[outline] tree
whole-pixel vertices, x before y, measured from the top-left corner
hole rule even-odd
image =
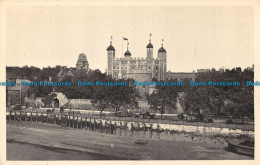
[[[158,109],[161,115],[161,119],[166,110],[171,110],[176,109],[176,105],[178,94],[176,87],[160,86],[158,86],[156,90],[152,93],[148,99],[149,105],[150,103],[151,109],[157,111]]]
[[[124,86],[113,86],[112,89],[111,103],[111,107],[115,108],[116,111],[118,111],[121,109],[132,109],[139,108],[138,103],[138,98],[140,98],[140,96],[139,92],[136,87],[133,86],[133,84],[134,80],[130,79],[126,80],[118,80],[120,83],[120,81],[124,81],[127,82],[128,85]]]
[[[106,108],[110,107],[112,94],[111,90],[106,87],[100,86],[96,86],[94,89],[93,96],[91,98],[91,102],[94,106],[98,108],[100,112],[100,115],[102,115],[102,113]]]
[[[228,113],[234,116],[251,116],[254,112],[254,96],[253,98],[254,88],[251,86],[246,86],[246,81],[254,81],[254,72],[251,70],[247,70],[241,71],[241,68],[235,68],[237,69],[228,70],[224,72],[218,72],[200,73],[197,77],[196,81],[198,82],[202,81],[205,82],[209,81],[216,82],[240,82],[240,86],[185,86],[185,104],[187,109],[195,110],[200,115],[200,109],[208,109],[214,115],[218,116],[221,112],[221,110],[225,110],[223,112],[227,114]]]
[[[233,114],[232,116],[237,116],[242,117],[242,123],[244,123],[244,119],[247,115],[249,117],[254,116],[254,92],[249,90],[245,88],[243,88],[236,92],[232,92],[234,93],[228,97],[228,100],[230,100],[227,105],[227,110]]]

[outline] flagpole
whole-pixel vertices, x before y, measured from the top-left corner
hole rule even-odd
[[[123,36],[122,38],[122,58],[123,56]]]

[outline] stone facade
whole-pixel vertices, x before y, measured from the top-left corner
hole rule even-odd
[[[85,70],[87,72],[89,68],[89,64],[87,60],[87,58],[85,54],[82,53],[80,54],[79,55],[76,65],[77,70]]]
[[[29,80],[19,79],[17,79],[15,85],[16,86],[7,86],[7,106],[18,105],[16,104],[22,105],[26,105],[25,102],[25,97],[28,97],[29,95],[29,86],[22,86],[21,83],[22,81],[26,82],[30,82]]]
[[[123,79],[132,78],[136,80],[137,81],[153,81],[151,80],[156,79],[159,81],[165,80],[166,78],[167,62],[167,55],[166,51],[163,47],[163,43],[162,46],[158,51],[157,56],[158,57],[154,57],[153,46],[150,38],[150,41],[146,47],[147,51],[146,56],[145,58],[135,58],[131,57],[131,54],[128,48],[124,55],[124,58],[115,58],[115,49],[112,44],[111,40],[110,45],[107,49],[107,75],[111,75],[113,78],[118,79]]]
[[[142,82],[145,81],[151,82],[152,80],[163,81],[184,81],[182,80],[187,79],[195,81],[196,76],[195,72],[167,72],[167,53],[165,49],[162,44],[161,48],[157,51],[157,57],[154,56],[153,46],[150,39],[149,43],[146,47],[147,51],[145,59],[140,57],[136,58],[131,57],[131,52],[127,49],[124,55],[124,58],[115,58],[115,49],[112,44],[111,40],[110,45],[107,49],[107,75],[111,75],[114,79],[123,79],[132,78],[136,81]]]

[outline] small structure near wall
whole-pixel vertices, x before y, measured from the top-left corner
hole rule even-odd
[[[63,107],[67,102],[68,104],[69,100],[62,92],[51,92],[50,94],[46,96],[43,100],[44,105],[42,106],[45,108],[58,108]]]

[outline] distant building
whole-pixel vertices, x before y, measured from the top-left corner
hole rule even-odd
[[[28,97],[29,95],[29,86],[23,86],[21,85],[22,81],[26,82],[30,82],[29,80],[19,79],[16,80],[16,85],[14,86],[7,86],[7,106],[17,105],[17,104],[25,106],[26,105],[25,102],[25,97]]]
[[[58,81],[62,81],[65,77],[69,76],[70,77],[76,78],[80,76],[81,75],[87,74],[87,73],[89,70],[89,64],[87,60],[87,58],[85,54],[81,53],[81,55],[80,53],[76,64],[76,68],[70,67],[72,68],[66,68],[68,67],[64,66],[60,68],[60,72],[56,75]]]
[[[200,74],[198,73],[203,73],[216,72],[224,72],[225,71],[224,67],[219,68],[218,70],[214,68],[210,69],[197,69],[197,73]]]
[[[132,57],[131,51],[130,53],[128,46],[123,58],[115,58],[115,49],[112,43],[112,36],[111,39],[110,44],[107,49],[107,75],[111,75],[114,79],[126,79],[131,78],[137,81],[141,82],[145,81],[150,82],[154,80],[161,81],[181,81],[185,79],[195,80],[196,76],[194,72],[189,73],[175,72],[167,72],[167,52],[162,43],[161,47],[159,48],[157,53],[157,57],[154,57],[154,50],[153,52],[154,47],[151,41],[151,33],[149,42],[146,47],[146,58],[137,57]],[[150,94],[155,90],[155,86],[144,86],[139,88],[140,94],[143,99],[146,99],[146,95]]]
[[[211,70],[209,69],[197,69],[197,73],[204,73],[211,72]]]
[[[190,81],[195,81],[196,77],[196,76],[195,72],[172,72],[168,71],[166,77],[167,77],[166,80],[169,81],[184,81],[182,80],[186,79]]]
[[[59,109],[62,107],[64,107],[64,109],[73,110],[98,110],[92,104],[90,99],[69,99],[61,92],[52,92],[46,96],[42,98],[35,98],[33,99],[27,98],[27,104],[31,106],[32,107],[51,108],[54,108]]]
[[[85,54],[81,53],[78,58],[78,60],[76,64],[77,71],[78,70],[85,70],[87,73],[89,69],[89,64],[87,60],[87,58]]]

